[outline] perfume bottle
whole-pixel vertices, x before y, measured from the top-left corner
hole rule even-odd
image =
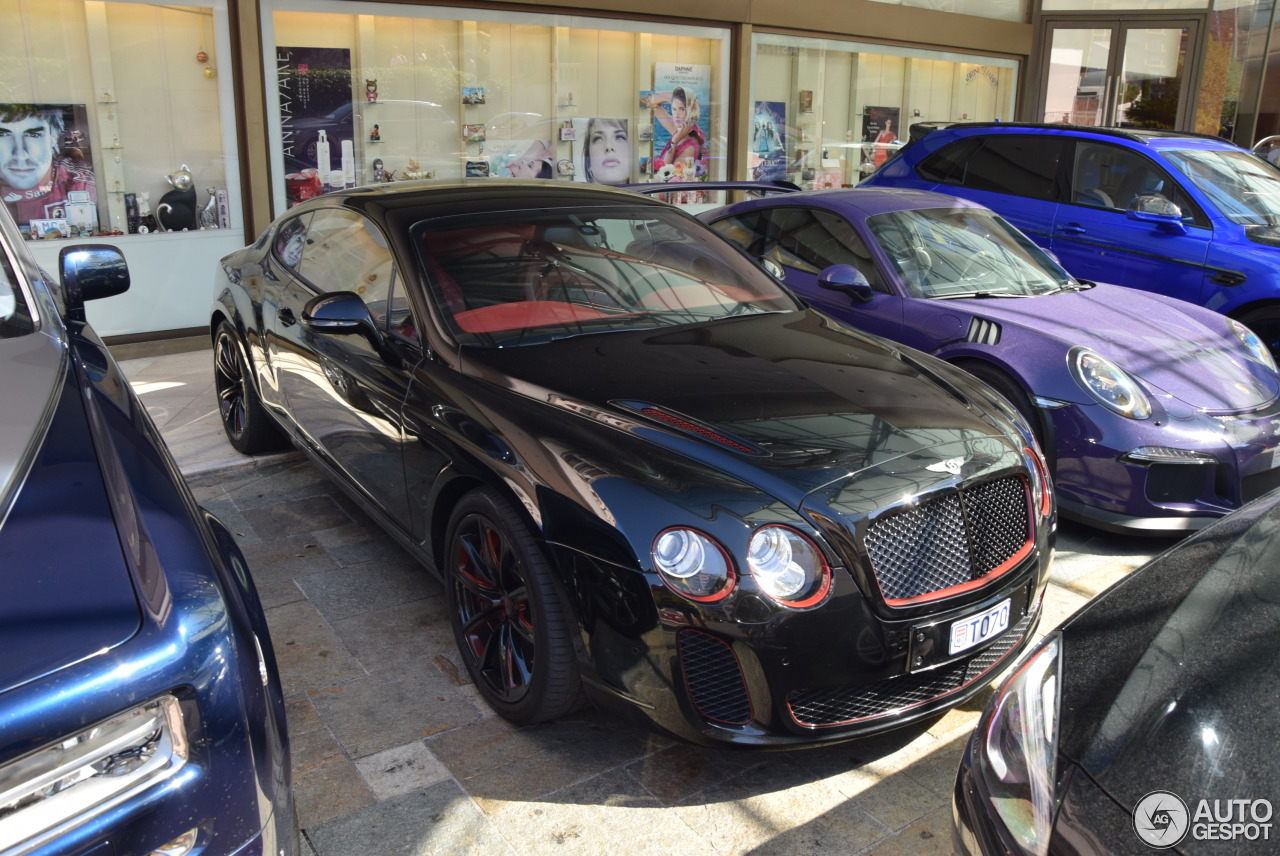
[[[331,168],[331,164],[330,147],[326,131],[320,129],[319,134],[319,138],[316,144],[317,167],[321,176],[327,176]]]

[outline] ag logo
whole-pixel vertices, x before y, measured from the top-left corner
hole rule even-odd
[[[1190,816],[1185,802],[1175,794],[1165,791],[1153,791],[1142,798],[1135,807],[1133,814],[1133,828],[1144,843],[1156,849],[1166,849],[1177,845],[1186,835],[1190,825]]]
[[[957,475],[961,473],[963,464],[967,461],[965,457],[955,457],[940,461],[925,468],[929,471]]]

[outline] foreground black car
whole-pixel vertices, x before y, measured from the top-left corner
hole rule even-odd
[[[1186,854],[1275,853],[1279,819],[1272,814],[1280,794],[1280,763],[1275,752],[1280,730],[1275,704],[1280,692],[1274,646],[1280,622],[1280,493],[1273,492],[1183,541],[1099,596],[1028,656],[991,701],[969,743],[954,789],[954,839],[959,853],[996,856],[1152,853],[1154,848]]]
[[[31,258],[7,212],[0,210],[0,598],[0,852],[9,856],[105,856],[130,854],[276,856],[298,852],[282,694],[262,609],[242,556],[225,527],[197,506],[148,416],[105,347],[85,321],[84,301],[119,294],[130,284],[124,260],[113,247],[72,245],[61,251],[62,288],[48,281]]]
[[[1053,538],[1054,512],[1041,461],[1024,422],[969,377],[936,360],[851,331],[810,310],[741,253],[689,216],[667,205],[617,189],[492,181],[399,184],[329,194],[289,210],[251,247],[224,258],[213,316],[216,379],[229,438],[245,453],[270,448],[281,429],[443,580],[459,650],[476,685],[496,711],[519,724],[557,717],[577,705],[583,684],[597,702],[615,703],[693,741],[779,744],[851,737],[931,716],[971,695],[1028,640],[1038,615]]]

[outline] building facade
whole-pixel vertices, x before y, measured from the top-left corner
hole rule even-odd
[[[621,0],[606,10],[585,2],[456,5],[326,0],[190,0],[0,0],[4,15],[0,111],[0,180],[5,200],[47,270],[69,243],[110,240],[123,250],[134,277],[130,292],[89,307],[91,319],[102,334],[120,339],[189,333],[205,326],[213,272],[220,256],[247,243],[288,206],[332,187],[425,177],[524,177],[604,183],[666,181],[695,198],[699,179],[781,178],[812,187],[852,185],[885,160],[916,122],[980,120],[1144,124],[1229,136],[1244,145],[1280,130],[1280,73],[1271,57],[1275,10],[1271,0],[820,0],[802,4],[773,0]]]

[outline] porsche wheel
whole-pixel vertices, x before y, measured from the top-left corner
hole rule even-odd
[[[215,384],[222,424],[229,441],[236,450],[246,455],[275,450],[284,447],[286,439],[279,427],[262,406],[248,373],[234,330],[228,322],[222,321],[218,327],[214,347]]]
[[[446,538],[446,591],[451,622],[461,656],[477,688],[496,712],[517,725],[551,720],[570,712],[579,702],[581,687],[572,637],[571,619],[553,585],[549,565],[530,532],[510,504],[489,489],[479,489],[463,497],[451,516]]]

